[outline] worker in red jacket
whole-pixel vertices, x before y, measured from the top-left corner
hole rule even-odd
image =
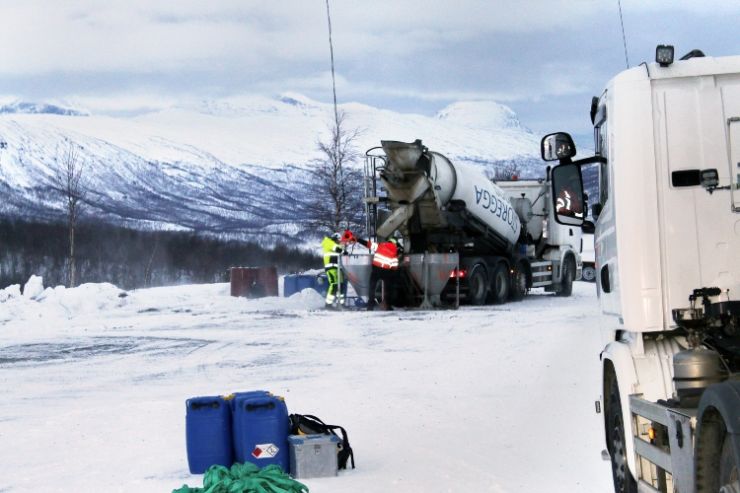
[[[377,242],[360,238],[354,240],[358,243],[368,248],[373,255],[372,266],[373,264],[370,282],[370,294],[367,307],[368,310],[373,310],[377,302],[381,301],[387,306],[389,306],[389,301],[395,299],[395,295],[399,281],[398,270],[399,262],[399,258],[403,253],[403,249],[396,238],[391,238],[387,241],[383,242]],[[378,281],[382,281],[381,292],[377,293]]]

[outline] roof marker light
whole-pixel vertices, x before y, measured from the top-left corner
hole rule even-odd
[[[658,45],[656,49],[656,54],[655,61],[662,67],[666,67],[672,64],[674,60],[674,47],[671,45]]]

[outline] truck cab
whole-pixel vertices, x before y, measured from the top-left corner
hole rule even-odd
[[[604,410],[605,456],[611,461],[616,492],[652,491],[709,492],[740,492],[740,247],[740,56],[712,58],[695,51],[674,62],[671,46],[657,48],[655,61],[619,73],[591,103],[599,181],[599,198],[593,209],[595,224],[595,277],[601,313],[603,386],[597,408]]]

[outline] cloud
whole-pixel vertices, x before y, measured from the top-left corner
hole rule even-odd
[[[3,105],[9,104],[19,100],[20,99],[17,95],[13,94],[0,94],[0,106]]]
[[[287,90],[300,92],[325,91],[332,87],[332,78],[331,71],[327,70],[302,77],[287,77],[280,80],[279,85],[279,92]],[[335,73],[335,81],[337,89],[340,92],[352,90],[353,84],[341,74]],[[270,81],[266,83],[256,85],[264,92],[273,92],[277,89],[275,81]]]
[[[275,26],[265,20],[266,12],[247,3],[223,2],[212,8],[201,2],[112,2],[3,2],[0,11],[4,24],[0,34],[0,46],[5,47],[0,72],[31,74],[62,72],[130,71],[148,73],[178,70],[210,70],[225,67],[257,67],[271,58],[297,58],[319,54],[317,34],[323,26],[301,31],[298,18]],[[311,26],[323,20],[319,9]],[[291,23],[294,29],[290,36]]]
[[[265,64],[288,63],[325,63],[327,56],[326,12],[322,1],[284,0],[278,2],[224,0],[209,2],[186,0],[103,2],[92,0],[53,2],[42,0],[6,0],[0,3],[2,61],[0,74],[40,74],[60,72],[125,72],[154,73],[181,70],[238,70],[263,72]],[[459,0],[454,4],[421,0],[377,0],[373,2],[332,2],[333,27],[341,58],[384,56],[406,56],[476,39],[494,33],[553,33],[578,31],[601,16],[616,15],[616,6],[605,8],[604,2],[591,0]],[[673,13],[678,10],[727,12],[733,2],[680,2],[624,0],[624,16]]]
[[[0,4],[0,73],[4,91],[25,99],[72,100],[94,112],[147,111],[183,101],[246,94],[272,95],[286,91],[298,91],[323,102],[332,100],[325,2],[321,0],[210,0],[135,0],[102,2],[98,0],[3,0]],[[453,100],[493,100],[515,104],[525,113],[537,103],[558,99],[576,100],[598,92],[607,80],[625,66],[617,2],[608,0],[462,0],[451,2],[381,0],[358,2],[330,0],[340,102],[350,99],[377,106],[431,114]],[[650,58],[657,42],[673,42],[681,53],[697,46],[714,55],[740,52],[735,32],[736,2],[673,0],[622,0],[631,63]],[[549,121],[558,118],[555,104],[542,104],[528,114]]]
[[[490,89],[476,90],[460,85],[454,88],[444,90],[438,89],[430,89],[422,91],[412,85],[384,84],[382,80],[373,82],[355,81],[345,81],[341,91],[345,98],[360,97],[367,94],[380,95],[396,98],[404,98],[445,104],[456,101],[492,100],[505,103],[520,102],[538,102],[550,97],[556,97],[587,94],[604,82],[595,68],[589,64],[583,64],[575,67],[564,63],[543,63],[537,72],[531,72],[526,76],[514,73],[513,77],[519,79],[516,84],[506,83],[494,86],[495,81],[488,82]]]
[[[724,0],[703,0],[700,2],[693,0],[622,0],[622,4],[623,14],[636,14],[641,15],[647,13],[661,14],[663,16],[670,16],[680,13],[689,13],[704,14],[708,13],[721,14],[738,14],[738,7],[736,3]]]
[[[165,95],[152,93],[110,93],[103,95],[92,96],[90,95],[71,95],[65,98],[63,102],[65,106],[71,106],[77,109],[87,110],[92,113],[130,113],[134,114],[155,111],[165,109],[176,105],[181,101],[179,98],[169,97]]]

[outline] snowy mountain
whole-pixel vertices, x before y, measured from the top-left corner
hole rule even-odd
[[[492,101],[466,101],[454,103],[437,113],[436,117],[441,120],[451,121],[462,126],[467,126],[473,129],[491,130],[495,132],[501,129],[513,129],[522,130],[528,132],[527,128],[522,126],[516,114],[508,107]]]
[[[51,114],[73,116],[87,116],[89,113],[72,109],[66,108],[51,104],[16,101],[10,104],[0,106],[0,114]]]
[[[333,108],[296,94],[286,94],[276,98],[255,97],[201,102],[131,117],[94,116],[85,111],[46,104],[16,103],[0,107],[0,215],[50,221],[63,217],[62,197],[53,189],[66,141],[80,145],[80,160],[85,163],[83,180],[88,191],[85,213],[113,223],[145,228],[183,229],[244,236],[259,234],[294,235],[304,231],[309,205],[318,192],[310,186],[312,165],[320,157],[316,141],[328,137]],[[518,166],[523,176],[541,176],[544,165],[538,158],[539,138],[521,124],[512,109],[491,101],[453,103],[433,117],[398,113],[355,103],[340,105],[347,116],[347,127],[362,130],[356,146],[359,152],[378,145],[381,139],[408,141],[422,139],[425,145],[457,161],[468,161],[492,170],[499,165]]]

